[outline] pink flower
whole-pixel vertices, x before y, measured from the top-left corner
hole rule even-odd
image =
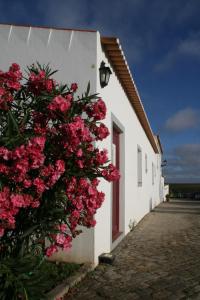
[[[37,192],[39,193],[43,193],[46,188],[46,187],[43,180],[40,178],[35,178],[33,182],[33,185],[37,186],[36,187]]]
[[[30,140],[28,144],[29,147],[33,147],[31,146],[35,147],[36,144],[42,152],[43,150],[45,145],[46,139],[46,137],[42,136],[39,137],[35,137],[31,139]]]
[[[31,205],[34,200],[32,196],[28,194],[23,194],[24,202],[24,206],[27,207]]]
[[[7,148],[3,147],[0,147],[0,158],[1,156],[4,160],[8,160],[10,157],[10,152]]]
[[[83,153],[82,149],[80,148],[79,148],[76,154],[78,158],[79,157],[82,157]]]
[[[5,164],[1,164],[0,162],[0,173],[7,175],[9,174],[9,166],[8,168]]]
[[[61,175],[65,170],[65,162],[62,160],[57,160],[55,164],[57,172],[58,171]]]
[[[70,88],[73,92],[77,92],[75,91],[79,88],[78,87],[77,83],[72,83]]]
[[[112,164],[109,164],[107,169],[104,169],[102,172],[102,176],[108,181],[115,181],[120,179],[120,173],[118,169]]]
[[[71,106],[71,102],[67,99],[63,97],[60,95],[58,96],[56,96],[48,106],[49,109],[53,111],[60,110],[62,112],[67,112],[65,111],[69,110],[70,106]]]
[[[10,66],[9,70],[15,72],[20,70],[20,66],[16,63],[12,63],[11,68]]]
[[[67,235],[66,237],[65,235],[65,240],[62,246],[64,250],[65,249],[70,248],[71,247],[71,243],[72,239],[71,236]]]
[[[16,90],[16,91],[20,89],[21,88],[21,84],[18,82],[9,81],[7,84],[9,88]]]
[[[96,195],[96,191],[97,193],[96,189],[91,186],[89,186],[88,189],[88,194],[90,195],[94,195],[92,196]]]
[[[5,229],[1,227],[0,228],[0,236],[1,238],[4,234]]]
[[[71,216],[75,218],[79,218],[80,216],[80,212],[78,210],[74,210],[71,215]]]
[[[3,96],[6,92],[6,90],[4,88],[0,87],[0,96]]]
[[[93,129],[94,131],[95,136],[96,134],[96,140],[102,140],[104,139],[110,134],[108,129],[102,122],[99,127],[97,126]]]
[[[64,97],[70,102],[74,99],[73,98],[72,94],[68,94]]]
[[[33,208],[35,208],[39,207],[40,203],[39,201],[35,199],[31,204],[32,209]]]
[[[103,120],[105,118],[107,109],[106,108],[105,102],[100,98],[99,100],[93,103],[93,104],[86,107],[86,111],[89,117],[93,117],[95,121],[96,120]]]
[[[42,69],[39,73],[39,75],[40,79],[44,79],[46,75],[45,71],[43,70]]]
[[[29,188],[32,184],[31,180],[25,179],[23,182],[23,184],[25,188]]]
[[[24,204],[24,200],[23,195],[17,194],[12,194],[10,198],[12,203],[15,207],[23,207],[25,203]]]
[[[59,234],[61,233],[57,234],[55,239],[56,243],[63,245],[62,244],[64,243],[65,239],[65,235],[63,234]]]
[[[84,164],[82,160],[77,160],[77,164],[80,169],[83,169],[84,168]]]
[[[25,146],[23,145],[19,146],[21,147],[14,148],[16,149],[12,151],[12,159],[14,159],[14,160],[19,158],[23,158],[21,157],[25,156]]]
[[[53,90],[54,84],[53,80],[51,79],[47,79],[45,82],[46,89],[49,93],[50,92]]]
[[[96,178],[94,179],[93,179],[91,183],[92,185],[93,186],[97,187],[100,182],[100,180]]]
[[[65,232],[67,229],[67,225],[66,224],[62,224],[58,226],[58,228],[61,232]]]
[[[46,249],[46,256],[49,257],[53,255],[54,253],[58,251],[58,249],[56,245],[54,244],[52,245]]]
[[[79,183],[81,187],[86,188],[88,187],[88,182],[86,178],[80,178]]]
[[[97,151],[97,152],[95,160],[98,165],[102,165],[106,163],[108,160],[108,151],[105,149],[101,151],[100,152],[98,148]]]

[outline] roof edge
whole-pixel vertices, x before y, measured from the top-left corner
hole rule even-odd
[[[155,153],[159,153],[158,147],[154,138],[154,135],[145,111],[138,91],[131,72],[129,67],[121,45],[119,39],[115,37],[101,37],[101,43],[107,57],[121,84],[138,118]]]
[[[57,30],[70,31],[87,32],[97,32],[97,30],[81,29],[70,28],[56,27],[41,26],[37,26],[26,24],[15,24],[11,23],[13,24],[7,23],[0,23],[0,25],[14,26],[17,27],[33,28],[44,29],[50,29]]]
[[[157,138],[160,149],[162,154],[163,154],[163,149],[159,135],[157,135]]]

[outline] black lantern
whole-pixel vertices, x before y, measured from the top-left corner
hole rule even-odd
[[[112,73],[109,67],[106,67],[104,62],[102,60],[99,70],[100,80],[100,84],[102,88],[108,85],[109,80],[110,76]]]
[[[161,163],[161,167],[165,167],[167,164],[167,160],[166,159]]]

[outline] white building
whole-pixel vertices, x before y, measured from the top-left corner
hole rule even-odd
[[[50,63],[51,67],[60,71],[55,75],[58,81],[67,83],[78,82],[80,95],[85,91],[89,80],[91,85],[91,92],[99,93],[107,105],[107,116],[105,123],[112,134],[99,145],[108,149],[110,158],[119,166],[121,174],[120,182],[113,185],[103,180],[100,187],[106,194],[106,200],[96,215],[97,224],[95,228],[85,229],[83,233],[74,240],[72,249],[67,252],[61,252],[56,255],[58,259],[72,261],[98,263],[98,256],[105,252],[110,252],[130,230],[132,226],[141,220],[147,213],[164,199],[164,181],[161,171],[162,149],[159,139],[153,134],[125,57],[118,38],[101,37],[99,32],[93,31],[69,30],[6,25],[0,25],[0,69],[7,70],[9,65],[14,62],[18,63],[23,68],[37,61],[43,64]],[[106,87],[101,88],[99,78],[99,68],[103,60],[112,71],[109,83]]]

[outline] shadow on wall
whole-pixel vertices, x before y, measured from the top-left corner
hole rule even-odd
[[[152,198],[150,198],[149,205],[149,210],[151,213],[152,209]]]

